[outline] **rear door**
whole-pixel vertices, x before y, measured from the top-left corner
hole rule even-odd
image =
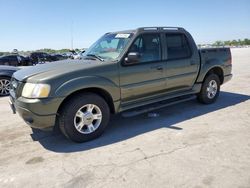
[[[188,90],[191,89],[196,79],[199,69],[200,60],[199,57],[195,51],[192,51],[193,47],[191,41],[188,40],[187,36],[183,33],[166,33],[165,35],[165,39],[167,55],[167,63],[166,67],[167,83],[167,87],[168,91]]]
[[[121,95],[122,103],[130,102],[135,100],[144,98],[152,95],[161,91],[165,88],[165,69],[164,64],[162,61],[161,35],[154,33],[150,34],[141,34],[135,39],[128,52],[136,52],[140,53],[141,57],[139,63],[130,65],[124,63],[126,62],[121,63],[120,72],[120,79]]]

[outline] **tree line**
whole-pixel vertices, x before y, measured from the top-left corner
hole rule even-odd
[[[219,41],[215,41],[212,45],[213,46],[239,46],[250,45],[250,39],[247,39],[247,38],[243,40],[240,39],[236,40]]]

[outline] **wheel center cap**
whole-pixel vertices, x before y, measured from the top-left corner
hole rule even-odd
[[[93,119],[93,114],[88,112],[88,113],[85,114],[83,118],[84,122],[84,123],[88,125],[92,123],[94,118]]]
[[[213,88],[211,87],[209,87],[209,91],[210,93],[213,92]]]

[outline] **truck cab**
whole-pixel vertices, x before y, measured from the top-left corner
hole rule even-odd
[[[127,52],[123,61],[120,65],[120,75],[121,97],[125,105],[130,103],[139,98],[144,99],[142,98],[152,97],[152,95],[158,95],[162,93],[172,93],[180,91],[190,90],[194,85],[198,73],[200,68],[200,57],[196,46],[191,36],[183,28],[139,28],[134,40],[127,51]]]

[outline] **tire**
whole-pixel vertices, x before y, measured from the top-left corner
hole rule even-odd
[[[215,74],[209,74],[205,79],[202,85],[201,91],[200,92],[197,96],[198,101],[204,104],[209,104],[214,103],[217,99],[219,95],[220,91],[220,81],[219,77]]]
[[[8,77],[0,77],[0,96],[7,96],[9,95],[10,87],[10,79],[12,78]]]
[[[59,112],[59,126],[62,133],[69,139],[75,142],[79,142],[80,143],[92,140],[100,136],[104,131],[109,121],[110,114],[110,110],[108,105],[104,99],[98,95],[93,93],[87,93],[81,94],[75,96],[69,100],[64,104]]]

